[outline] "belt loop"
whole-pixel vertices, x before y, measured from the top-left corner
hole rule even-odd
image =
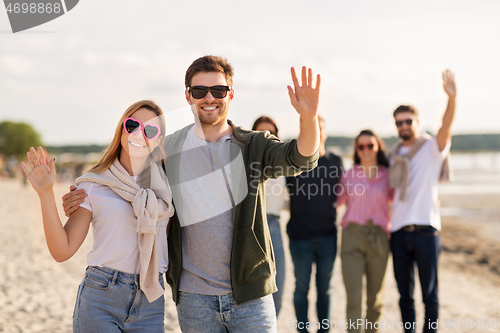
[[[373,225],[373,219],[369,219],[367,222],[367,225],[370,227],[374,226]]]
[[[113,284],[111,285],[115,285],[115,283],[117,279],[119,272],[118,270],[115,270],[111,283]]]

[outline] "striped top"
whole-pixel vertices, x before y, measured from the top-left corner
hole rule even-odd
[[[356,223],[362,225],[366,225],[368,220],[372,220],[374,225],[379,225],[385,232],[390,233],[390,213],[389,204],[392,200],[394,195],[394,190],[390,188],[389,181],[389,167],[380,166],[375,177],[370,180],[367,179],[363,166],[355,165],[350,170],[343,172],[337,191],[338,194],[337,201],[338,206],[346,204],[346,212],[341,223],[342,228],[346,228],[349,223]]]

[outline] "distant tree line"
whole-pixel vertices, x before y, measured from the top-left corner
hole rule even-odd
[[[471,134],[469,135],[457,135],[453,136],[451,150],[456,151],[500,151],[500,134]]]
[[[41,136],[32,126],[26,123],[18,122],[4,121],[0,123],[0,155],[7,157],[13,156],[22,160],[31,146],[36,147],[42,144]],[[500,151],[500,134],[467,134],[463,135],[453,135],[451,151]],[[52,146],[45,146],[48,152],[55,155],[66,153],[86,154],[91,153],[100,153],[108,146],[104,145],[94,145],[74,145]],[[354,137],[345,136],[328,136],[326,143],[326,147],[337,147],[341,148],[343,152],[352,149]],[[396,142],[397,137],[392,137],[382,138],[388,148]]]
[[[103,151],[108,145],[93,145],[75,145],[53,146],[47,146],[45,147],[50,154],[57,155],[65,153],[85,154],[92,153],[99,153]]]
[[[465,135],[453,135],[451,151],[500,151],[500,134],[469,134]],[[63,146],[47,146],[48,153],[55,154],[70,153],[83,154],[101,152],[108,146],[104,145],[77,145],[73,146],[69,145]],[[326,147],[339,147],[344,151],[348,148],[352,148],[354,137],[340,136],[329,136],[326,141]],[[391,147],[396,142],[398,138],[394,136],[383,138],[387,148]]]
[[[462,135],[454,135],[452,138],[452,143],[451,150],[456,152],[463,151],[500,151],[500,134],[464,134]],[[346,148],[352,148],[354,141],[354,137],[338,136],[329,136],[326,141],[326,146],[329,147],[334,146],[341,147],[344,152]],[[392,137],[383,138],[386,148],[389,148],[399,139],[393,135]]]

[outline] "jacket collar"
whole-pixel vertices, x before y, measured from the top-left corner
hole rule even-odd
[[[230,126],[232,127],[233,131],[233,135],[234,139],[243,143],[248,143],[250,140],[253,131],[248,130],[240,126],[238,126],[234,125],[232,121],[228,119],[227,121]]]

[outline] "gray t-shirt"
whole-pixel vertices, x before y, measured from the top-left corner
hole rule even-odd
[[[180,161],[180,179],[181,207],[176,206],[178,215],[181,220],[182,230],[182,245],[183,267],[181,273],[179,291],[208,295],[222,295],[231,292],[230,266],[233,232],[233,196],[231,192],[230,144],[231,134],[223,137],[216,143],[211,143],[197,137],[192,126],[183,145]]]

